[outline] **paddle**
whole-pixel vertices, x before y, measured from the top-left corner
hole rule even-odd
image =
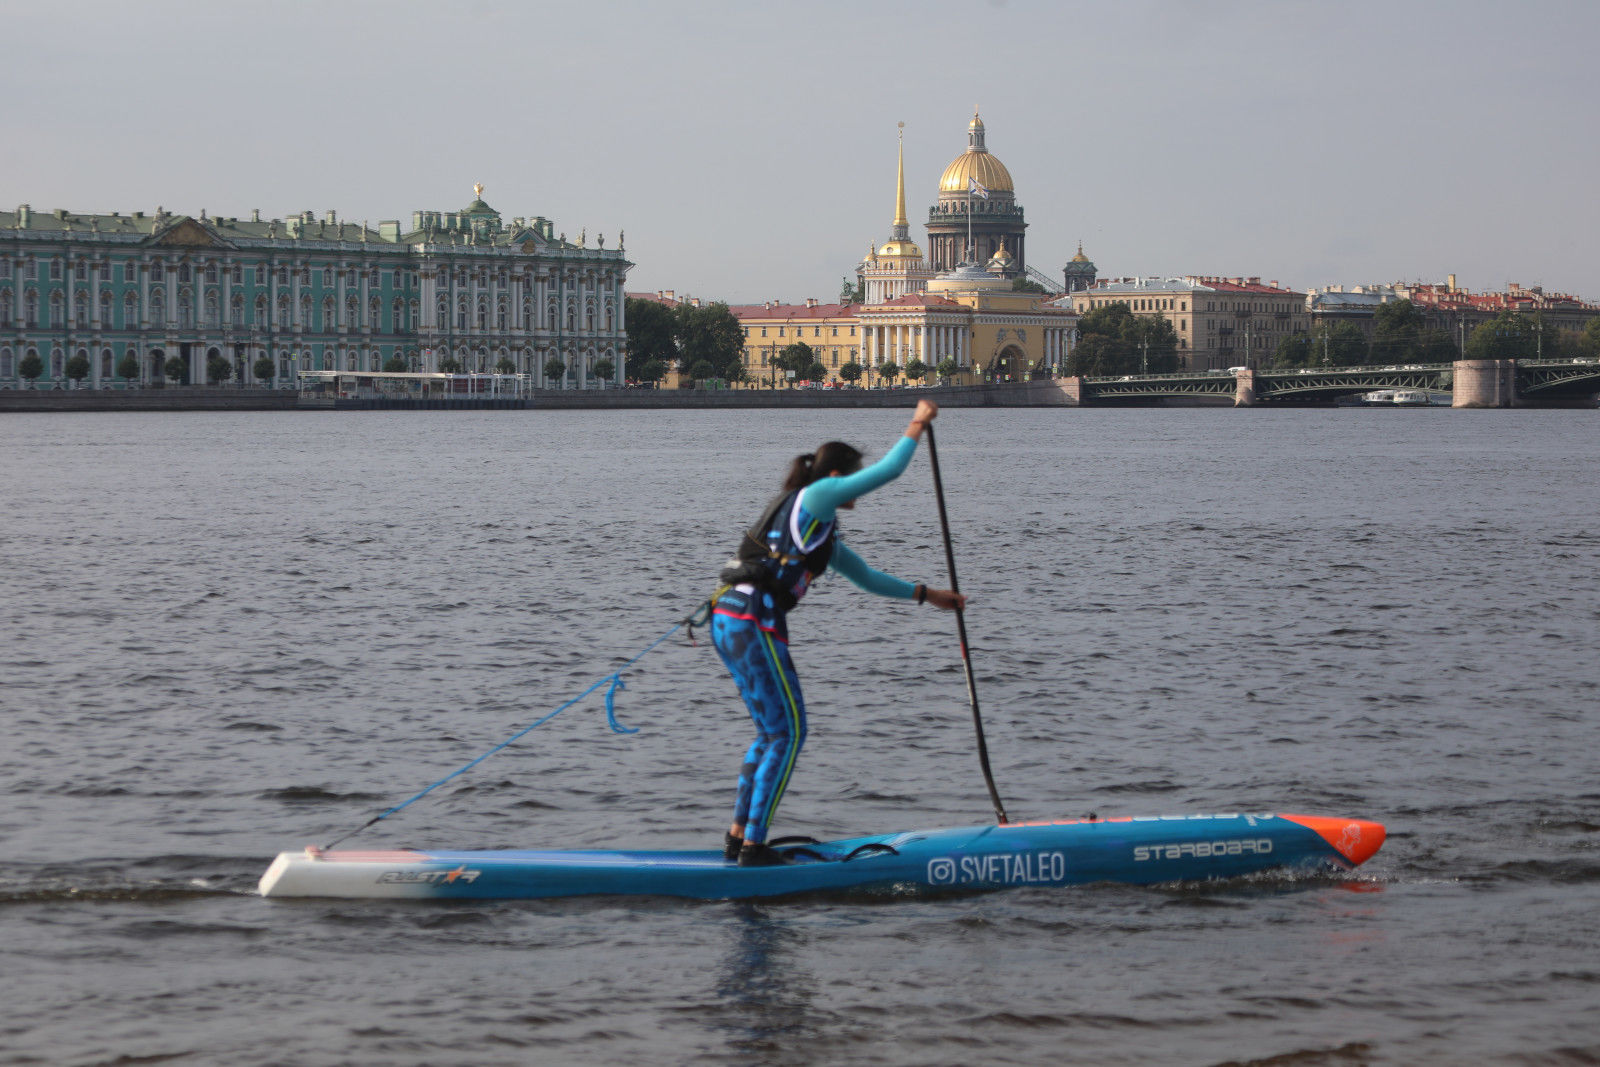
[[[962,609],[958,607],[955,611],[961,650],[976,736],[979,761],[998,822],[1005,825],[1008,819],[996,787],[990,767],[975,685],[975,680]],[[952,591],[959,593],[953,549],[943,492],[932,421],[925,423],[925,431]]]

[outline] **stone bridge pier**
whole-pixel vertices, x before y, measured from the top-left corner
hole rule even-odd
[[[1452,408],[1506,408],[1517,404],[1516,374],[1516,362],[1511,360],[1464,360],[1454,362]]]
[[[1234,407],[1245,407],[1254,406],[1256,402],[1256,372],[1252,369],[1246,369],[1235,372],[1235,392]]]

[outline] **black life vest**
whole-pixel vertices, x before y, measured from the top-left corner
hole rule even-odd
[[[810,582],[825,571],[831,558],[837,532],[837,522],[830,522],[827,535],[809,551],[803,551],[792,535],[790,519],[799,497],[799,490],[773,499],[757,522],[745,532],[733,558],[728,560],[718,579],[725,585],[749,584],[771,595],[777,608],[785,613],[794,607]]]

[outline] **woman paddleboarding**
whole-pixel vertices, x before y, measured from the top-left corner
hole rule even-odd
[[[864,590],[886,597],[929,603],[944,610],[964,609],[966,598],[957,592],[911,583],[873,569],[838,538],[836,511],[853,508],[857,499],[897,478],[907,467],[926,426],[937,414],[937,404],[921,399],[903,436],[880,461],[862,469],[862,452],[843,442],[831,441],[793,461],[780,494],[742,538],[737,554],[722,571],[710,622],[712,641],[730,671],[754,721],[757,734],[741,765],[733,821],[724,838],[724,857],[743,866],[768,866],[788,862],[766,843],[771,819],[789,781],[806,734],[806,716],[800,687],[787,647],[786,615],[802,598],[813,580],[830,567]]]

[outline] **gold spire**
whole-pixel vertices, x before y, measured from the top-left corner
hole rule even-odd
[[[475,183],[473,188],[475,199],[481,199],[483,194],[484,186],[480,183]]]
[[[893,257],[904,260],[921,261],[923,251],[909,238],[909,227],[905,205],[903,134],[904,122],[900,123],[897,181],[896,214],[889,241],[876,250],[876,256]]]
[[[899,141],[896,212],[893,224],[896,228],[909,226],[906,214],[903,156],[903,137],[904,121],[898,123],[899,129]]]

